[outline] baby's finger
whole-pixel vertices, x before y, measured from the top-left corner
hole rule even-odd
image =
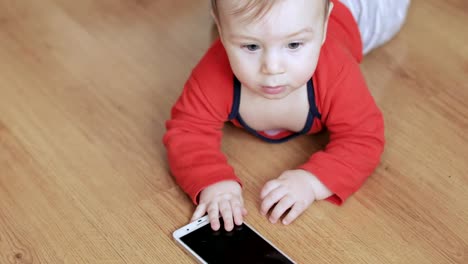
[[[249,213],[248,212],[244,204],[243,198],[241,197],[240,196],[240,200],[242,211],[242,215],[245,216]]]
[[[208,214],[211,225],[211,228],[215,231],[219,230],[220,226],[219,217],[219,208],[217,203],[211,203],[208,209]]]
[[[234,221],[235,224],[237,225],[241,225],[243,221],[243,213],[245,209],[239,201],[236,200],[232,201],[231,199],[231,205]]]
[[[285,225],[287,225],[291,223],[301,214],[306,210],[308,206],[306,204],[302,203],[295,203],[289,212],[283,220],[282,223]]]
[[[287,193],[287,189],[281,186],[273,190],[266,196],[265,196],[261,205],[261,213],[262,215],[266,215],[273,205],[283,198]]]
[[[199,204],[195,210],[192,216],[191,221],[194,221],[199,218],[205,215],[206,211],[206,205],[204,202],[203,204]]]
[[[281,216],[290,208],[294,205],[294,199],[293,199],[288,195],[286,195],[276,204],[273,210],[270,215],[269,219],[271,223],[276,223]]]
[[[279,181],[275,180],[271,180],[266,183],[262,189],[260,195],[261,199],[263,199],[273,190],[279,187],[280,185]]]
[[[223,216],[224,226],[226,231],[231,231],[234,227],[232,210],[230,202],[227,200],[222,200],[220,203],[220,211],[222,218]]]

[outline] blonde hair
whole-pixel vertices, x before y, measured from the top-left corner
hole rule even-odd
[[[256,19],[260,18],[268,12],[277,1],[267,0],[252,0],[248,1],[244,1],[244,3],[239,5],[237,8],[232,11],[232,15],[238,15],[245,16],[245,21],[252,21]],[[211,0],[211,4],[213,12],[215,18],[219,23],[219,12],[217,4],[218,0]],[[329,10],[330,0],[325,0],[325,18]]]

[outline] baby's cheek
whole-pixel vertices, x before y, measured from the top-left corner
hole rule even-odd
[[[317,58],[311,57],[307,58],[306,60],[306,58],[302,59],[299,63],[295,65],[294,76],[296,81],[303,83],[307,82],[313,75],[316,69],[317,63]]]
[[[227,50],[230,64],[233,71],[235,75],[241,82],[241,83],[248,84],[249,87],[256,83],[256,80],[260,71],[261,64],[259,60],[259,54],[250,54],[238,49],[229,48]]]
[[[294,70],[292,74],[292,79],[294,86],[299,87],[303,85],[308,82],[313,75],[314,70],[312,70],[309,68],[299,68]]]
[[[255,68],[251,66],[253,65],[244,64],[240,63],[242,64],[233,65],[231,66],[234,73],[241,83],[246,84],[250,87],[254,82],[255,84],[255,72],[256,74]]]

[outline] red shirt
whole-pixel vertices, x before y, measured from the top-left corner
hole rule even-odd
[[[309,160],[299,168],[309,171],[334,193],[328,200],[340,204],[356,191],[372,173],[380,161],[380,157],[384,146],[384,130],[383,117],[367,87],[358,64],[362,58],[362,45],[356,22],[347,8],[338,1],[333,1],[334,7],[330,17],[326,40],[321,50],[316,70],[308,84],[308,92],[310,108],[308,120],[302,131],[298,133],[286,132],[273,136],[254,131],[244,124],[238,114],[240,85],[233,74],[224,48],[219,40],[214,43],[195,68],[185,85],[182,93],[172,110],[171,119],[166,122],[167,131],[163,140],[167,149],[170,168],[173,175],[180,186],[196,204],[198,193],[211,184],[225,180],[234,180],[240,182],[220,149],[223,124],[228,121],[246,129],[262,139],[273,142],[280,142],[300,134],[314,134],[326,128],[330,134],[330,140],[325,149],[312,154]]]

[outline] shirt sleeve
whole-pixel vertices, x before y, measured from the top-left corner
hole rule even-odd
[[[350,62],[342,65],[337,74],[326,88],[319,92],[319,104],[322,115],[321,121],[330,133],[330,141],[323,150],[313,154],[307,162],[299,167],[312,173],[335,194],[327,199],[335,204],[341,204],[351,195],[358,190],[379,164],[384,145],[384,124],[383,117],[367,87],[358,64],[354,60]]]
[[[182,93],[171,111],[171,119],[166,122],[166,132],[163,139],[167,152],[170,169],[178,184],[190,197],[194,203],[198,203],[197,196],[204,188],[214,183],[225,180],[233,180],[240,183],[239,178],[235,176],[233,168],[229,165],[225,156],[221,151],[222,128],[227,119],[229,112],[229,103],[230,97],[224,95],[229,94],[229,90],[221,90],[228,85],[220,83],[216,76],[232,76],[223,61],[228,60],[219,54],[220,47],[218,42],[212,48],[194,71],[185,85]],[[224,71],[219,74],[215,71]],[[232,80],[231,82],[231,94],[232,92]]]

